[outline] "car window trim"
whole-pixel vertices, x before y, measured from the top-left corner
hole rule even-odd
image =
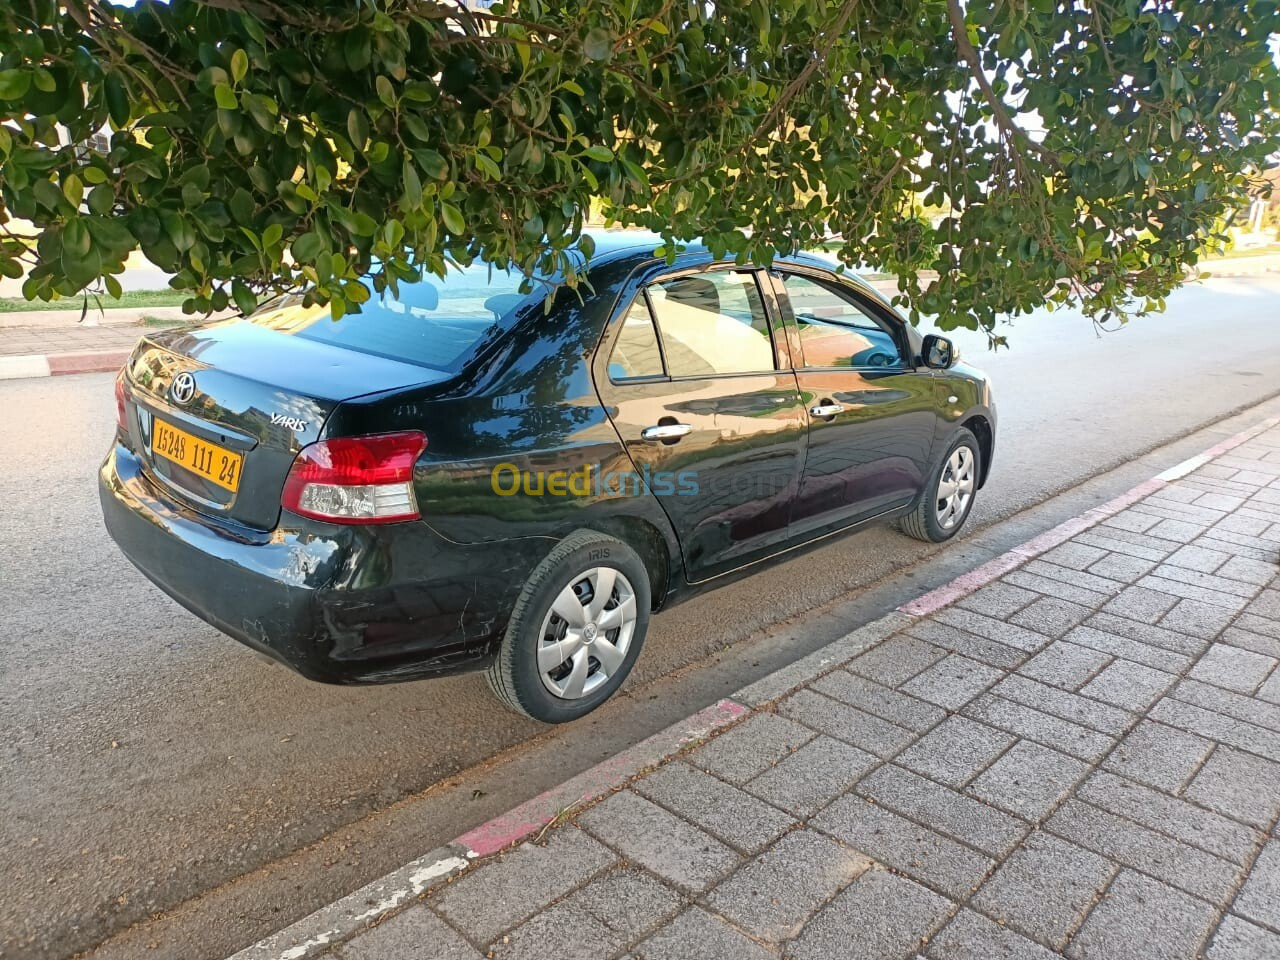
[[[881,305],[864,295],[853,286],[842,282],[837,275],[808,266],[788,264],[776,264],[770,274],[778,302],[786,320],[797,332],[795,348],[799,353],[799,363],[793,358],[793,366],[796,371],[912,372],[916,369],[910,358],[911,351],[900,320],[886,314]],[[891,337],[898,351],[899,364],[887,367],[866,365],[835,366],[823,365],[809,366],[805,364],[803,345],[798,334],[799,324],[792,304],[785,288],[785,277],[790,273],[810,280],[839,297],[845,298],[865,314]],[[844,324],[832,323],[851,330]]]

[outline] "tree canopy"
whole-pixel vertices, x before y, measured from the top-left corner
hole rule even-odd
[[[1276,0],[513,0],[480,11],[442,0],[144,0],[131,8],[99,0],[0,0],[0,274],[23,277],[28,299],[73,295],[101,279],[112,292],[132,250],[174,275],[193,309],[251,308],[263,295],[303,285],[341,314],[397,281],[478,257],[578,278],[582,259],[570,254],[594,197],[615,222],[652,229],[673,242],[698,236],[717,256],[764,259],[838,235],[840,259],[901,273],[908,305],[948,327],[993,327],[999,315],[1070,301],[1098,319],[1159,307],[1222,224],[1246,199],[1280,145],[1280,73],[1269,45],[1280,28]]]

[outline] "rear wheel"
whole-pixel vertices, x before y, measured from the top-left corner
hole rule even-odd
[[[564,539],[533,572],[518,599],[497,656],[486,675],[491,688],[504,705],[519,713],[547,723],[567,722],[589,713],[610,697],[623,683],[641,649],[649,621],[650,587],[647,571],[639,556],[620,540],[591,531],[579,531]]]
[[[958,533],[969,515],[977,489],[980,464],[980,448],[974,435],[967,428],[960,428],[912,512],[900,521],[902,531],[912,537],[928,542],[944,542]]]

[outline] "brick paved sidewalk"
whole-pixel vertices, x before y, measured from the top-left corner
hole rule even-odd
[[[0,329],[0,356],[19,356],[37,354],[56,354],[110,350],[130,350],[149,328],[138,324],[89,327],[77,326],[55,327],[11,327]]]
[[[1280,584],[1280,428],[1273,428],[954,604],[923,618],[794,692],[762,705],[741,722],[545,832],[545,837],[483,863],[328,953],[343,960],[636,957],[651,960],[753,960],[770,957],[965,960],[1280,958]]]

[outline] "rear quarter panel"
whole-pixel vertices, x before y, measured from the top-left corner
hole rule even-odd
[[[678,552],[673,532],[654,496],[622,473],[631,471],[630,461],[600,402],[591,375],[590,360],[630,267],[606,264],[592,271],[593,292],[579,300],[575,292],[562,288],[553,311],[545,314],[540,305],[527,312],[502,339],[451,382],[363,397],[342,404],[330,419],[329,432],[335,435],[417,429],[425,431],[429,445],[415,475],[415,490],[424,522],[449,541],[464,545],[531,538],[545,541],[544,556],[554,543],[579,527],[611,532],[640,551],[658,551],[668,571]],[[511,569],[509,574],[522,579],[530,571]]]

